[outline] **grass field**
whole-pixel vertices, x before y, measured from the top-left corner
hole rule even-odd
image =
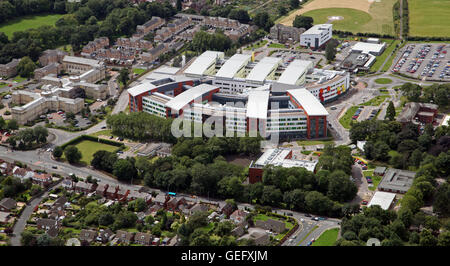
[[[301,140],[296,143],[300,146],[307,146],[323,144],[334,144],[334,141],[332,140]]]
[[[114,152],[119,149],[118,148],[117,146],[110,145],[102,143],[92,141],[88,140],[84,140],[75,145],[82,154],[82,157],[81,162],[83,162],[87,164],[91,164],[90,163],[93,158],[93,154],[98,151],[101,150],[105,150],[110,152]],[[65,158],[64,154],[62,158]]]
[[[272,48],[285,48],[285,45],[277,43],[272,43],[267,47]]]
[[[321,234],[319,238],[311,245],[313,246],[333,246],[337,239],[339,231],[339,228],[332,228],[334,229],[330,229]]]
[[[346,112],[339,120],[339,121],[344,128],[349,129],[350,129],[351,125],[350,124],[352,120],[352,117],[355,113],[358,108],[358,106],[351,106]]]
[[[375,82],[379,84],[388,84],[392,83],[392,80],[388,78],[378,78],[380,79],[376,79]]]
[[[12,80],[15,81],[18,83],[22,82],[27,80],[27,78],[24,78],[18,75],[19,76],[17,76]]]
[[[391,54],[395,48],[398,43],[399,45],[400,41],[398,40],[393,41],[395,40],[385,39],[387,40],[382,40],[387,43],[388,46],[382,54],[376,58],[376,62],[374,63],[370,69],[372,71],[378,71],[385,61]],[[387,62],[383,69],[385,71],[387,71],[392,63],[393,57],[395,57],[395,55],[393,55],[391,60]],[[387,69],[385,70],[384,69],[387,67]]]
[[[379,106],[385,99],[391,97],[388,95],[379,95],[381,96],[377,96],[362,104],[360,105],[369,106]]]
[[[139,75],[146,71],[146,69],[135,68],[131,69],[134,71],[132,72]]]
[[[341,16],[345,18],[343,20],[333,21],[333,29],[355,32],[370,32],[384,34],[394,34],[392,7],[397,0],[370,1],[366,0],[312,0],[314,1],[309,1],[300,9],[295,12],[293,12],[279,20],[282,24],[291,26],[296,15],[301,15],[312,16],[314,19],[314,24],[325,23],[327,22],[329,16]]]
[[[4,32],[10,39],[12,37],[14,32],[18,31],[22,31],[33,28],[37,28],[41,26],[50,25],[54,25],[58,19],[63,16],[60,14],[48,14],[44,15],[36,15],[24,16],[19,18],[13,19],[7,22],[0,25],[0,32]]]
[[[446,37],[450,36],[450,21],[449,17],[450,11],[450,0],[408,0],[409,14],[409,36],[414,36]]]
[[[266,40],[261,40],[263,41],[259,41],[248,47],[243,50],[249,50],[256,49],[262,47],[268,43],[268,41]]]

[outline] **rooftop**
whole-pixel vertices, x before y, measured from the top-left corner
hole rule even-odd
[[[370,202],[367,206],[369,207],[373,205],[379,205],[382,209],[387,210],[389,209],[397,194],[393,193],[377,191],[372,198]]]
[[[233,78],[239,71],[240,70],[247,65],[251,58],[251,55],[239,54],[234,54],[233,56],[229,58],[216,74],[217,77],[229,78]]]
[[[192,75],[204,75],[208,68],[220,58],[224,58],[224,52],[206,51],[205,52],[195,59],[195,60],[184,72],[185,74]]]
[[[267,165],[280,166],[287,168],[294,167],[303,167],[309,171],[313,172],[315,168],[318,161],[295,160],[296,159],[286,159],[291,152],[291,149],[272,148],[263,153],[263,155],[255,162],[255,166],[263,167]]]
[[[308,35],[311,34],[320,34],[324,31],[328,31],[331,27],[332,29],[332,24],[319,24],[315,25],[303,33],[304,34]]]
[[[380,53],[385,46],[387,44],[385,43],[380,44],[376,43],[358,42],[352,47],[352,50],[358,51],[362,51],[364,53]]]
[[[305,89],[297,89],[293,90],[288,90],[288,94],[292,95],[292,96],[301,106],[304,111],[310,116],[326,116],[329,114],[325,108],[316,97],[307,90]]]
[[[167,102],[166,106],[174,110],[178,111],[187,105],[192,101],[213,90],[217,89],[218,87],[207,84],[201,84],[199,85],[191,88],[178,95],[168,102]]]
[[[250,118],[267,119],[267,115],[269,99],[270,91],[268,90],[263,91],[257,90],[251,90],[248,96],[247,109],[246,116]]]
[[[415,172],[397,169],[393,169],[392,168],[388,169],[380,183],[378,187],[380,189],[396,191],[399,191],[400,193],[404,193],[411,187],[416,173]]]
[[[294,85],[296,85],[298,81],[308,70],[313,68],[313,63],[310,61],[296,59],[296,60],[292,61],[289,65],[281,75],[277,81],[277,82],[282,83]]]
[[[246,78],[246,80],[263,82],[273,69],[278,67],[282,60],[281,58],[273,57],[265,57],[255,65],[255,66],[250,72]]]

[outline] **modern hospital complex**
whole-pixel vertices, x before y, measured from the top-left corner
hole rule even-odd
[[[275,57],[265,57],[259,61],[254,61],[254,55],[236,54],[226,59],[223,52],[207,51],[194,59],[192,63],[183,69],[164,67],[156,70],[146,78],[146,80],[128,90],[130,112],[144,111],[161,117],[170,118],[182,117],[187,120],[202,123],[214,121],[216,129],[219,124],[227,131],[244,133],[258,130],[262,135],[278,133],[281,138],[319,138],[327,136],[327,119],[328,113],[322,104],[334,100],[348,90],[350,83],[349,72],[315,69],[312,61],[294,60],[288,64],[283,64],[282,59]]]

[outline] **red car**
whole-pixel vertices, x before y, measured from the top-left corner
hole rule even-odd
[[[363,205],[367,205],[368,203],[368,201],[364,200],[360,203]]]

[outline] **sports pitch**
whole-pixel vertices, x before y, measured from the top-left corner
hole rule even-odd
[[[446,37],[450,36],[450,0],[408,0],[410,21],[409,22],[409,35],[412,36],[441,37]]]
[[[19,31],[24,31],[28,29],[35,28],[48,25],[51,26],[55,25],[57,20],[63,16],[59,14],[52,14],[50,15],[36,15],[24,16],[19,18],[13,19],[7,22],[0,25],[0,32],[4,32],[9,38],[12,38],[14,32]]]
[[[328,22],[328,17],[335,16],[342,16],[343,20],[337,20],[332,22],[334,29],[353,32],[369,32],[383,34],[394,34],[393,19],[393,14],[392,9],[396,0],[380,0],[379,2],[366,0],[314,0],[307,3],[300,9],[296,12],[294,12],[284,18],[280,19],[280,23],[286,25],[291,25],[296,15],[304,15],[314,17],[314,24],[324,23]]]

